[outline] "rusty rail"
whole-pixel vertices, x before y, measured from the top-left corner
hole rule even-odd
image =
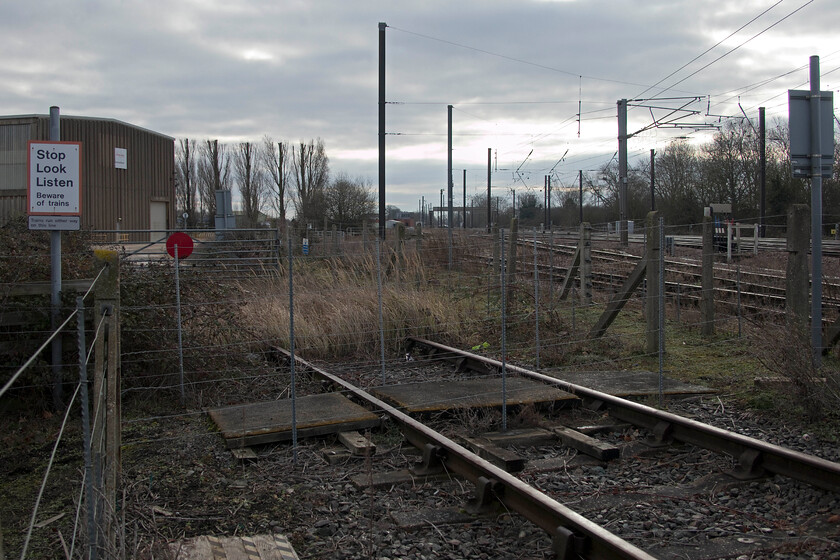
[[[559,559],[584,558],[654,560],[653,556],[627,542],[463,447],[365,391],[296,356],[295,362],[313,372],[322,379],[338,387],[370,405],[383,411],[399,425],[407,440],[416,447],[424,451],[424,456],[428,462],[440,464],[446,471],[458,474],[476,484],[479,502],[494,498],[544,530],[552,537],[554,549]],[[274,351],[285,360],[290,360],[290,354],[282,348],[273,347]]]

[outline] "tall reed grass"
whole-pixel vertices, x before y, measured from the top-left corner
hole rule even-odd
[[[352,356],[356,359],[372,359],[380,353],[379,319],[379,267],[375,253],[314,260],[297,259],[292,266],[295,346],[304,356],[317,359],[332,359]],[[383,245],[381,259],[382,317],[386,355],[399,355],[407,336],[433,336],[458,337],[460,331],[468,327],[459,310],[459,305],[446,290],[432,289],[428,269],[415,251],[399,253]],[[246,303],[241,310],[244,320],[264,339],[274,339],[279,346],[289,347],[289,282],[287,269],[276,276],[248,282],[242,289],[259,292],[261,296]]]

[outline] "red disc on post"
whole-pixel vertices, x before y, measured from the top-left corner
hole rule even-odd
[[[166,247],[168,254],[174,258],[175,256],[175,248],[177,245],[178,251],[178,256],[179,260],[188,257],[193,252],[194,246],[194,241],[188,234],[181,232],[176,232],[168,237],[166,243]]]

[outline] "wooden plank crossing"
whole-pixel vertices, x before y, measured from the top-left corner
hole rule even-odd
[[[659,391],[659,373],[641,370],[631,370],[629,371],[566,371],[547,374],[562,380],[616,396],[621,397],[636,397],[657,395]],[[700,385],[687,383],[668,377],[662,377],[662,389],[664,395],[691,395],[716,393],[714,389]]]
[[[230,537],[202,536],[170,544],[170,550],[175,558],[179,560],[299,560],[298,556],[285,536],[278,534],[272,535],[259,535],[251,537]]]
[[[417,383],[373,388],[372,392],[378,397],[410,412],[423,412],[438,411],[469,407],[498,407],[502,405],[503,393],[502,380],[500,376],[475,379],[465,379]],[[545,384],[515,376],[510,376],[506,379],[505,388],[507,405],[546,403],[576,399],[571,394]]]
[[[282,441],[292,440],[292,403],[290,398],[272,401],[246,404],[208,410],[208,414],[220,429],[229,449]],[[339,393],[325,393],[296,398],[295,417],[298,437],[312,437],[375,427],[379,425],[381,418]]]

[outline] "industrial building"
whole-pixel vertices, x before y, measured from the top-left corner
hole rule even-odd
[[[60,121],[61,141],[81,143],[81,167],[82,197],[80,222],[82,229],[131,231],[136,230],[167,230],[175,227],[175,183],[174,138],[113,119],[61,115]],[[50,121],[49,115],[0,116],[0,226],[15,215],[25,215],[27,211],[27,163],[28,141],[49,141]],[[149,233],[129,235],[132,240],[149,239]]]

